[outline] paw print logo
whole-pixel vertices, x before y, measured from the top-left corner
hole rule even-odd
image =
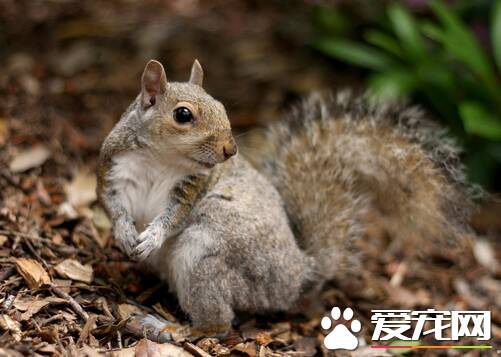
[[[356,319],[352,319],[354,315],[352,308],[346,308],[341,314],[340,308],[334,307],[331,312],[331,317],[324,316],[321,321],[321,325],[324,330],[330,330],[332,326],[332,320],[336,321],[340,319],[342,315],[343,319],[347,321],[351,320],[350,327],[348,329],[345,325],[341,324],[336,325],[324,339],[324,344],[327,349],[332,350],[340,349],[353,350],[358,347],[358,340],[354,333],[357,333],[361,331],[361,325],[360,321]]]

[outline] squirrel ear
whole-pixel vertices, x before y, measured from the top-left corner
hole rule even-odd
[[[195,59],[192,66],[191,71],[189,82],[197,85],[202,86],[203,80],[203,71],[202,67],[197,59]]]
[[[156,101],[156,97],[161,94],[165,92],[167,87],[167,81],[165,72],[163,67],[161,63],[155,60],[150,60],[147,64],[142,75],[142,102],[144,107],[148,107],[154,105]]]

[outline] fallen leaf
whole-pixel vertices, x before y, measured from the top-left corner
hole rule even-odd
[[[95,357],[99,357],[103,356],[102,354],[97,351],[97,350],[85,344],[82,347],[79,352],[79,356]]]
[[[51,285],[59,288],[63,291],[67,293],[69,293],[71,289],[72,280],[58,279],[53,279],[53,284]]]
[[[7,315],[0,315],[0,329],[1,329],[10,333],[14,339],[18,342],[21,340],[21,336],[22,334],[20,328],[20,324]]]
[[[0,235],[0,247],[1,247],[6,243],[8,239],[7,236],[3,235]]]
[[[169,321],[174,322],[176,321],[176,318],[169,312],[159,303],[157,303],[152,306],[154,310],[158,313],[164,318]]]
[[[57,351],[54,344],[50,344],[46,343],[45,345],[41,345],[39,348],[37,345],[37,351],[52,355],[56,355],[57,353]]]
[[[135,347],[126,348],[121,350],[115,351],[117,357],[193,357],[193,355],[187,352],[182,348],[168,343],[160,344],[150,341],[146,339],[142,339]]]
[[[499,264],[495,255],[495,250],[487,240],[481,239],[476,239],[473,244],[473,252],[475,257],[479,264],[480,264],[490,271],[496,272]]]
[[[90,284],[93,278],[93,270],[91,265],[83,265],[79,262],[73,259],[66,259],[54,268],[63,278],[67,278],[78,281],[84,282]]]
[[[5,145],[6,141],[7,141],[9,128],[8,125],[8,119],[1,117],[0,120],[0,146],[1,146]]]
[[[118,307],[118,311],[121,319],[127,319],[128,317],[141,311],[137,306],[129,304],[119,304]]]
[[[95,174],[90,173],[88,169],[82,169],[77,172],[70,183],[65,186],[65,191],[67,195],[67,201],[74,207],[80,207],[87,206],[94,202],[97,198],[96,191],[97,182]]]
[[[266,346],[273,341],[273,339],[270,332],[264,331],[262,331],[257,334],[255,339],[257,343],[261,345]]]
[[[17,258],[15,262],[17,270],[26,282],[29,288],[33,289],[37,289],[43,285],[47,285],[51,283],[50,277],[39,262],[35,260],[26,258]]]
[[[39,312],[42,308],[50,304],[55,303],[60,303],[58,304],[66,303],[66,300],[53,296],[51,296],[41,300],[30,296],[22,297],[18,296],[14,301],[14,307],[18,310],[24,312],[19,319],[21,321],[25,321],[30,319],[34,315]]]
[[[111,237],[111,233],[112,225],[104,210],[98,206],[92,210],[91,218],[92,216],[92,222],[95,228],[95,234],[92,235],[101,248],[107,247],[108,242]]]
[[[246,343],[240,343],[233,347],[233,350],[235,350],[245,354],[250,357],[255,357],[257,354],[256,343],[254,342],[248,342]]]
[[[23,172],[32,168],[40,166],[51,156],[49,149],[44,146],[36,146],[18,153],[9,164],[9,168],[11,172],[16,173]]]
[[[24,355],[12,349],[10,349],[0,348],[0,356],[5,357],[24,357]]]
[[[227,356],[231,354],[231,350],[218,342],[220,341],[216,338],[204,338],[197,342],[197,346],[199,347],[206,352],[212,355],[221,356]]]
[[[85,324],[81,331],[79,338],[77,342],[77,346],[88,341],[93,337],[91,334],[91,330],[95,329],[96,327],[96,319],[97,319],[96,315],[91,315]]]
[[[21,321],[25,321],[32,317],[35,314],[40,311],[43,307],[48,306],[50,302],[46,300],[40,300],[30,296],[23,297],[17,296],[13,304],[15,308],[19,310],[24,312],[19,319]]]
[[[184,347],[185,349],[196,356],[201,357],[210,357],[212,356],[201,348],[189,342],[185,342]]]

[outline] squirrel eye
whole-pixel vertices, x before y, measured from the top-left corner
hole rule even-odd
[[[185,123],[192,122],[194,119],[192,112],[189,109],[185,107],[179,107],[174,110],[174,119],[179,123]]]

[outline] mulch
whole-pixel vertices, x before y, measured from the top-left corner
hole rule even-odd
[[[123,254],[113,240],[109,222],[96,201],[94,175],[100,143],[137,91],[140,71],[149,57],[159,58],[176,81],[186,78],[193,58],[198,57],[205,67],[208,91],[227,105],[234,126],[238,132],[245,133],[263,122],[273,119],[296,98],[313,89],[347,85],[359,86],[358,74],[336,69],[304,47],[304,37],[290,35],[291,28],[281,11],[295,12],[266,1],[132,2],[126,7],[118,1],[94,2],[19,2],[0,3],[0,20],[4,25],[0,38],[0,270],[0,356],[96,356],[100,354],[123,356],[297,356],[331,355],[322,344],[325,333],[319,325],[323,314],[312,315],[279,313],[261,316],[240,314],[232,332],[224,338],[195,337],[190,334],[189,321],[165,285]],[[501,346],[501,227],[499,203],[484,203],[471,222],[478,236],[459,254],[442,253],[432,257],[410,254],[410,247],[394,247],[390,238],[378,227],[377,220],[360,243],[367,274],[343,283],[329,283],[318,298],[325,314],[334,306],[351,307],[362,324],[361,347],[352,356],[385,356],[399,351],[368,348],[373,328],[370,319],[372,309],[391,308],[405,309],[488,310],[492,311],[492,345]],[[136,314],[153,314],[169,325],[164,331],[146,330],[138,326]],[[411,356],[460,355],[477,356],[494,351],[434,351],[404,352]],[[436,344],[427,337],[421,344]],[[461,344],[477,343],[465,338]],[[294,28],[302,34],[307,30]]]

